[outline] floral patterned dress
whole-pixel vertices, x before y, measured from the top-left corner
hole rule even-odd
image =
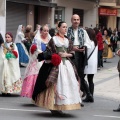
[[[21,92],[22,83],[20,71],[19,65],[18,52],[16,45],[12,42],[9,43],[5,42],[4,45],[4,47],[1,46],[0,49],[0,89],[2,93],[17,93]],[[10,46],[14,47],[13,48],[10,52],[9,50]]]

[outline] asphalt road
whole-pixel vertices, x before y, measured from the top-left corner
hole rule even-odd
[[[72,120],[70,119],[81,120],[120,120],[120,112],[117,113],[113,112],[113,109],[117,108],[118,105],[120,101],[120,89],[118,77],[118,73],[116,69],[116,65],[117,63],[118,57],[114,57],[113,59],[107,61],[109,62],[105,63],[104,62],[104,67],[100,70],[98,72],[95,76],[94,80],[95,84],[95,93],[94,97],[95,101],[94,103],[84,103],[84,108],[83,106],[81,110],[69,111],[64,111],[65,115],[61,117],[59,116],[52,116],[49,110],[48,110],[41,108],[38,107],[32,104],[31,99],[20,97],[19,94],[15,94],[9,97],[4,97],[0,95],[0,120],[49,120],[47,119],[51,120],[55,119],[58,120],[63,119],[63,120],[67,119]],[[22,77],[24,76],[24,72],[25,68],[21,68]]]

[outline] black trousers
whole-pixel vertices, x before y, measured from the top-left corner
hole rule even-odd
[[[87,74],[87,78],[89,86],[94,84],[93,81],[94,74]],[[86,75],[85,73],[84,78]]]
[[[80,78],[81,84],[81,90],[84,91],[84,89],[83,85],[85,80],[84,79],[84,67],[85,69],[84,60],[85,57],[83,52],[75,52],[75,56],[74,63],[76,66],[78,74]]]
[[[94,85],[93,80],[94,74],[87,74],[87,80],[88,80],[90,95],[91,93],[93,97],[94,91]],[[84,77],[86,76],[85,74]]]

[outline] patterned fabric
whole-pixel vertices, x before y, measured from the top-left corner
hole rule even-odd
[[[58,71],[59,73],[58,66],[54,66],[51,71],[47,80],[48,81],[52,83],[56,83],[57,79]],[[48,46],[48,50],[49,48],[52,52],[53,53],[57,53],[57,50],[55,45],[53,41],[53,39],[51,39],[50,42],[49,41],[47,48]],[[67,50],[68,53],[73,53],[72,48],[73,50],[73,43],[70,39],[69,42],[69,48]],[[78,81],[79,79],[75,66],[73,67],[77,78]],[[68,58],[66,58],[70,60],[71,63],[72,61]],[[72,64],[73,66],[73,63]]]
[[[59,70],[58,71],[58,66],[54,66],[56,67],[53,67],[51,71],[49,76],[48,77],[47,82],[53,83],[57,83],[58,74]]]
[[[54,104],[55,93],[54,90],[54,88],[55,90],[54,85],[51,86],[46,90],[41,93],[37,96],[37,102],[35,104],[38,106],[51,110],[72,110],[81,109],[79,102],[78,104],[63,105],[60,105]]]
[[[84,32],[82,28],[78,28],[78,38],[80,43],[80,47],[82,47],[84,44]],[[73,33],[73,28],[71,27],[68,28],[68,33],[67,34],[68,38],[72,40],[73,42],[75,40],[74,31]]]
[[[21,78],[20,80],[17,81],[12,84],[12,86],[7,86],[7,84],[5,80],[4,81],[4,86],[6,87],[2,87],[2,88],[1,92],[4,93],[17,93],[21,92],[22,82]]]
[[[38,75],[30,75],[32,76],[27,76],[29,77],[25,78],[22,86],[21,96],[25,97],[32,98],[32,96],[34,88],[36,81]]]

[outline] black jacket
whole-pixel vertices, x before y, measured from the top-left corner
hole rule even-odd
[[[2,43],[4,43],[3,37],[2,36],[0,32],[0,47]]]

